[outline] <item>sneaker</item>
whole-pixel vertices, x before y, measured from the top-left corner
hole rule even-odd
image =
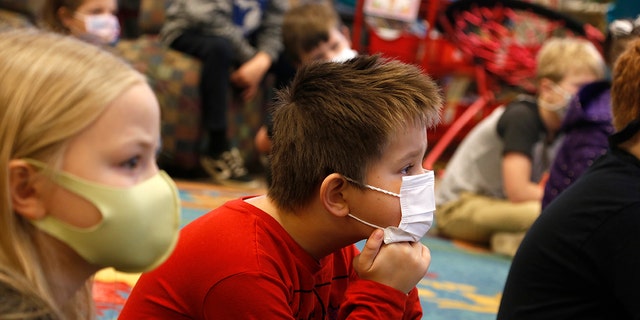
[[[515,255],[525,235],[525,232],[499,232],[491,235],[490,245],[493,252],[513,258]]]
[[[244,162],[237,147],[224,152],[216,158],[208,156],[202,157],[199,159],[204,170],[213,178],[214,182],[225,185],[247,188],[259,188],[259,182],[251,177],[244,165]]]

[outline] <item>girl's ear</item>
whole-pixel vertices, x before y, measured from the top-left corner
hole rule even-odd
[[[12,206],[15,213],[31,220],[38,220],[44,218],[46,211],[41,195],[38,191],[36,175],[38,174],[33,167],[23,160],[10,160],[9,165],[9,193]]]
[[[348,182],[340,174],[332,173],[324,179],[320,187],[320,199],[326,210],[332,214],[341,217],[349,215],[349,207],[346,198],[346,192],[348,188]]]
[[[56,14],[62,25],[69,29],[73,22],[74,17],[73,12],[66,7],[62,7],[58,8]]]

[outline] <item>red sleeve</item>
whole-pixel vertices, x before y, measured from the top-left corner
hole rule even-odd
[[[421,319],[422,315],[421,306],[418,298],[417,289],[414,289],[408,294],[382,284],[373,281],[363,280],[358,280],[351,283],[345,295],[345,300],[340,309],[338,319]]]
[[[409,292],[406,302],[405,310],[403,319],[407,320],[411,319],[413,320],[418,319],[422,319],[423,313],[421,304],[419,298],[419,294],[417,288],[415,288]]]
[[[168,283],[162,279],[156,279],[145,272],[138,280],[132,290],[127,299],[123,308],[118,316],[118,320],[157,319],[186,320],[191,318],[181,302],[183,297]]]

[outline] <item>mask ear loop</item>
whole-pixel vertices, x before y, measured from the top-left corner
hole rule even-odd
[[[553,91],[563,96],[563,98],[567,100],[571,99],[572,95],[572,94],[567,91],[567,90],[563,88],[559,85],[557,83],[553,83],[553,86],[551,87]]]
[[[361,219],[350,213],[349,212],[349,217],[350,217],[366,225],[377,229],[381,229],[383,230],[385,229],[379,226],[368,222]]]
[[[401,195],[379,188],[361,183],[354,180],[343,175],[344,178],[348,181],[354,184],[361,186],[389,195],[396,197],[401,198]]]

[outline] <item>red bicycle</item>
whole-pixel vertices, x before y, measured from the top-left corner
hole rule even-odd
[[[445,112],[453,112],[453,121],[439,126],[435,132],[430,132],[430,141],[437,141],[424,160],[423,166],[431,170],[446,149],[456,146],[451,143],[459,142],[473,126],[498,106],[508,101],[517,92],[535,93],[535,57],[543,42],[552,37],[579,37],[587,39],[601,49],[604,38],[602,32],[590,24],[580,22],[568,15],[538,4],[517,0],[469,0],[447,1],[422,0],[420,14],[426,21],[428,26],[433,26],[439,37],[427,36],[423,39],[416,39],[420,44],[411,48],[416,51],[414,61],[408,61],[419,65],[438,81],[452,75],[466,75],[472,78],[475,85],[475,93],[472,102],[445,106]],[[354,17],[353,44],[358,49],[364,18],[362,11],[363,0],[358,0]],[[368,46],[364,52],[385,54],[384,48]],[[390,43],[390,47],[397,47]]]

